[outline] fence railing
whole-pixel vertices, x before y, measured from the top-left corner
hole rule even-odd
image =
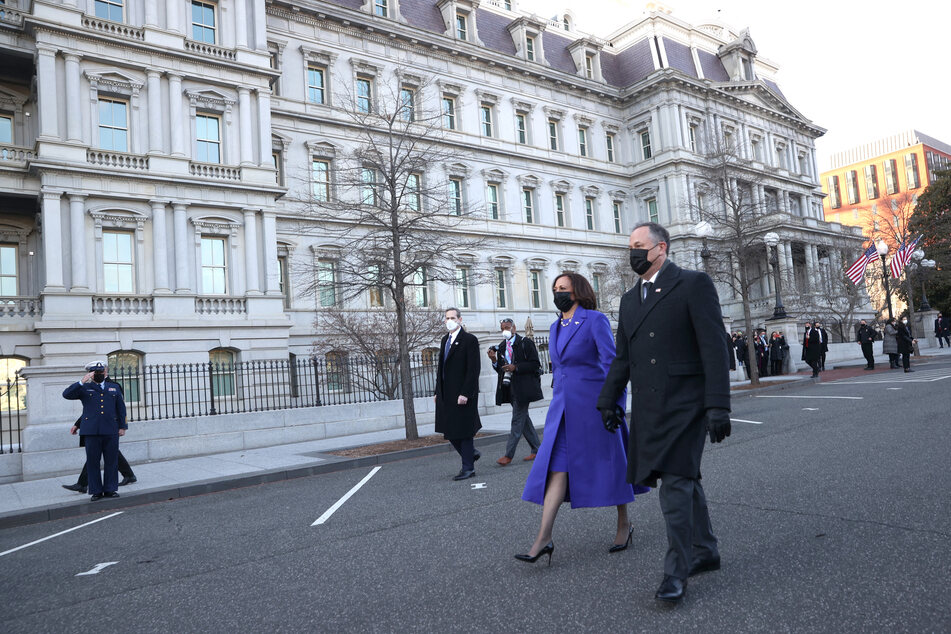
[[[533,336],[532,339],[536,345],[538,352],[541,369],[543,374],[551,373],[552,369],[549,347],[549,341],[547,336]]]
[[[26,420],[25,402],[26,388],[26,381],[17,374],[12,379],[7,378],[5,384],[0,384],[0,454],[22,452],[20,437],[21,424]]]
[[[365,356],[342,354],[334,357],[224,363],[173,364],[110,368],[110,379],[122,385],[130,422],[235,413],[257,412],[308,407],[384,401],[402,398],[397,356],[393,355]],[[410,358],[413,397],[429,396],[435,391],[436,356],[414,353]]]

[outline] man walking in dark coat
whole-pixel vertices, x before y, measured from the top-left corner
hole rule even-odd
[[[822,351],[821,337],[820,332],[809,323],[806,323],[805,333],[803,340],[803,347],[802,358],[813,371],[812,378],[819,377]]]
[[[935,337],[937,338],[940,348],[944,348],[944,344],[947,343],[950,348],[951,346],[951,318],[946,317],[941,313],[939,312],[934,322]]]
[[[462,468],[453,480],[462,480],[475,476],[474,462],[481,457],[474,447],[474,436],[481,427],[478,409],[479,379],[481,364],[478,338],[463,330],[461,312],[455,308],[446,309],[444,321],[449,332],[442,338],[435,388],[435,432],[443,434],[461,456]]]
[[[829,340],[828,333],[818,320],[815,323],[815,329],[818,331],[820,340],[820,346],[819,369],[824,372],[826,369],[825,365],[828,348],[828,344]]]
[[[510,464],[514,456],[519,440],[524,436],[530,446],[530,453],[524,460],[529,461],[534,460],[540,442],[529,414],[529,404],[543,399],[539,372],[540,364],[536,347],[533,341],[517,334],[513,319],[507,318],[500,321],[503,339],[497,346],[489,348],[488,355],[498,375],[496,394],[496,406],[511,402],[512,408],[511,432],[507,443],[505,455],[498,459],[497,463],[503,466]]]
[[[857,342],[860,343],[863,355],[867,362],[865,370],[874,370],[874,358],[873,349],[874,333],[863,318],[860,322],[860,326],[857,332]]]
[[[107,497],[118,497],[118,461],[119,439],[128,427],[126,420],[126,410],[121,387],[116,383],[106,380],[106,363],[98,361],[86,365],[87,374],[64,390],[63,397],[70,400],[81,400],[83,407],[80,434],[85,442],[88,489],[92,502]],[[104,474],[99,471],[100,460],[104,461]]]
[[[631,265],[641,280],[621,298],[616,341],[617,353],[596,403],[609,431],[622,423],[615,405],[627,383],[631,382],[632,408],[628,464],[628,482],[655,487],[660,478],[660,502],[667,528],[668,548],[664,565],[665,576],[654,597],[661,601],[679,603],[685,595],[688,576],[720,568],[720,557],[700,479],[700,465],[707,432],[712,442],[720,442],[731,433],[728,349],[714,333],[724,328],[718,295],[710,277],[703,272],[683,270],[668,260],[669,232],[657,223],[639,223],[629,240]]]

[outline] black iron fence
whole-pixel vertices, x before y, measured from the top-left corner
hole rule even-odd
[[[549,348],[548,336],[533,336],[532,339],[535,343],[538,351],[541,369],[543,374],[549,374],[552,370]]]
[[[20,440],[21,419],[25,423],[26,418],[25,413],[26,380],[15,374],[12,379],[7,378],[4,386],[0,383],[0,454],[18,452],[22,451]]]
[[[130,421],[140,421],[234,413],[258,412],[308,407],[383,401],[402,398],[398,358],[394,355],[365,356],[337,353],[321,358],[295,358],[284,360],[255,361],[232,363],[168,364],[110,368],[110,379],[122,385]],[[435,390],[436,360],[435,355],[423,353],[410,355],[413,397],[430,396]]]

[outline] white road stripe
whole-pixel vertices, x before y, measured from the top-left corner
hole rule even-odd
[[[381,469],[381,466],[376,466],[364,478],[318,518],[311,526],[324,524],[339,508],[367,482]]]
[[[118,562],[112,561],[114,562],[106,562],[100,563],[95,566],[90,570],[85,572],[78,573],[74,576],[79,576],[96,575],[104,569],[109,566],[117,564]]]
[[[60,532],[12,549],[0,553],[1,557],[54,538],[93,524],[103,521],[122,514],[124,512],[117,512]]]
[[[836,399],[859,400],[863,400],[863,397],[851,396],[812,396],[782,395],[757,395],[756,398],[780,398],[803,399]]]
[[[763,422],[748,420],[731,418],[730,420],[734,422],[739,422],[753,424],[759,425],[764,423],[761,423]]]

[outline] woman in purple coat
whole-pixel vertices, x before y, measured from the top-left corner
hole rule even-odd
[[[554,303],[561,312],[560,319],[550,327],[549,350],[554,372],[553,395],[545,423],[544,436],[526,483],[522,499],[543,505],[542,522],[536,539],[528,553],[514,556],[519,560],[533,562],[543,555],[553,553],[552,531],[555,518],[562,501],[569,501],[573,508],[613,506],[617,507],[617,532],[609,553],[625,550],[630,543],[633,529],[627,515],[627,504],[633,501],[635,490],[626,480],[628,430],[621,424],[618,434],[607,431],[595,403],[615,354],[615,344],[608,318],[596,310],[596,297],[590,284],[581,274],[564,272],[553,283]],[[626,410],[626,392],[617,403]]]

